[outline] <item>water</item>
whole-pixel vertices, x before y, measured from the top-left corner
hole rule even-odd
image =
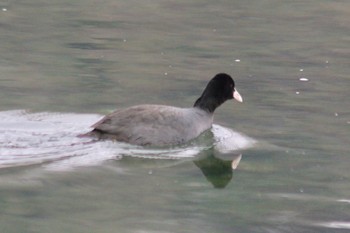
[[[29,3],[25,1],[0,2],[0,116],[2,120],[0,127],[0,232],[328,232],[348,232],[350,228],[349,141],[350,113],[349,80],[350,4],[346,1],[313,0],[304,2],[294,1],[160,1],[44,1],[36,0]],[[146,149],[108,141],[98,142],[75,137],[81,132],[86,132],[89,125],[102,115],[116,108],[145,103],[165,104],[186,107],[191,106],[210,78],[218,72],[226,72],[232,75],[245,102],[241,104],[228,102],[217,110],[212,134],[208,133],[191,144],[167,149]]]
[[[227,128],[214,124],[211,131],[203,134],[198,138],[184,145],[175,146],[171,148],[150,148],[132,145],[108,140],[100,141],[93,138],[78,136],[91,130],[90,126],[102,118],[102,116],[90,114],[35,113],[29,113],[23,110],[19,111],[10,111],[0,112],[1,120],[0,129],[1,135],[0,139],[1,147],[0,154],[1,152],[0,168],[5,168],[38,164],[42,164],[43,168],[50,170],[71,170],[77,167],[96,166],[108,160],[118,160],[126,156],[154,159],[178,159],[199,157],[199,154],[208,150],[215,151],[224,154],[229,154],[232,152],[252,147],[257,141],[244,135]]]

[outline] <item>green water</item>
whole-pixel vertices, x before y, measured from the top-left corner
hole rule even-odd
[[[53,1],[36,0],[32,1],[0,1],[0,110],[27,109],[36,112],[106,113],[116,108],[145,103],[165,104],[186,107],[192,105],[210,78],[217,73],[226,72],[232,75],[244,100],[243,104],[228,102],[217,110],[215,118],[216,123],[233,129],[259,141],[259,145],[239,152],[242,156],[239,166],[233,171],[228,169],[231,164],[214,157],[234,157],[238,155],[224,155],[210,150],[200,153],[204,160],[183,159],[175,160],[145,159],[125,156],[121,159],[111,159],[95,166],[79,167],[69,171],[45,171],[45,162],[27,166],[16,166],[0,169],[0,232],[158,232],[318,232],[348,232],[350,228],[350,160],[349,156],[350,130],[350,2],[338,0],[282,1],[271,0],[261,1],[136,1]]]

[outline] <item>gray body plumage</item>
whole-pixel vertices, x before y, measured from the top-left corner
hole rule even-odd
[[[197,137],[212,126],[213,118],[213,114],[197,107],[187,108],[181,108],[169,106],[157,105],[139,105],[123,109],[117,110],[103,118],[92,126],[94,129],[91,133],[102,138],[112,138],[116,140],[138,145],[155,145],[160,146],[181,144],[189,141]]]

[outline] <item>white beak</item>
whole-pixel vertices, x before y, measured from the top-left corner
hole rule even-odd
[[[233,98],[239,102],[243,102],[243,98],[242,97],[236,89],[234,89],[233,96]]]

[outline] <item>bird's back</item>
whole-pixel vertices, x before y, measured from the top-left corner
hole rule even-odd
[[[172,145],[184,143],[198,136],[203,132],[211,127],[212,121],[212,114],[197,108],[181,108],[159,105],[141,105],[118,110],[106,116],[91,127],[94,127],[93,133],[98,134],[99,137],[104,138],[104,137],[139,145],[158,145],[156,146]]]

